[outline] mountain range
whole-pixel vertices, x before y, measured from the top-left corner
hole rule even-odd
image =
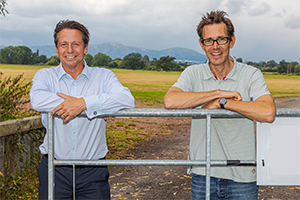
[[[163,56],[170,56],[175,57],[177,61],[181,61],[199,63],[204,63],[207,59],[205,55],[198,52],[194,50],[180,47],[164,49],[165,50],[154,50],[148,49],[129,46],[114,42],[110,43],[94,44],[89,44],[89,48],[88,53],[94,56],[96,54],[100,52],[110,56],[112,59],[119,58],[123,59],[127,55],[134,52],[139,53],[143,56],[147,54],[150,60],[154,58],[158,59]],[[45,46],[29,46],[33,53],[39,50],[39,55],[45,55],[48,57],[55,55],[57,55],[55,49],[54,45],[49,45]],[[1,44],[0,48],[5,48]]]

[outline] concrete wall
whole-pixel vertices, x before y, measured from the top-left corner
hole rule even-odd
[[[31,158],[39,156],[39,152],[37,152],[36,148],[39,144],[30,137],[29,131],[36,129],[42,129],[43,127],[41,121],[41,116],[28,117],[28,118],[12,120],[3,122],[0,122],[0,171],[3,175],[10,173],[15,174],[17,168],[21,167],[23,163],[30,163]],[[25,151],[20,151],[19,146],[17,146],[21,144],[27,146],[24,147]],[[16,134],[18,133],[24,133],[22,134]]]

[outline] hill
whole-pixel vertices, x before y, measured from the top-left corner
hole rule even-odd
[[[88,53],[92,54],[93,56],[98,53],[103,53],[110,56],[112,59],[119,58],[123,59],[127,54],[134,52],[140,53],[142,56],[147,55],[151,61],[154,57],[158,59],[163,56],[170,56],[174,57],[179,61],[190,61],[198,63],[201,63],[207,60],[206,56],[198,52],[191,49],[177,47],[175,48],[170,48],[162,50],[154,50],[148,49],[129,46],[124,45],[119,43],[103,43],[101,44],[90,44]],[[48,57],[55,55],[57,55],[55,49],[54,45],[47,46],[31,46],[32,51],[35,52],[38,50],[40,55],[45,55]]]

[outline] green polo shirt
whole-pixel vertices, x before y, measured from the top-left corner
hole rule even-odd
[[[234,61],[234,67],[224,80],[217,80],[212,73],[209,67],[208,63],[190,66],[184,70],[174,86],[179,88],[185,92],[204,92],[216,90],[236,91],[240,93],[243,101],[254,101],[258,98],[264,95],[270,95],[264,78],[260,70],[254,67],[241,63],[237,62],[231,57],[229,58]],[[247,118],[230,118],[214,119],[211,120],[211,160],[256,160],[255,147],[255,133],[253,121]],[[201,119],[193,118],[191,126],[190,146],[189,153],[189,159],[194,160],[205,160],[206,156],[206,119]],[[245,167],[211,167],[211,177],[230,179],[239,182],[252,182],[256,181],[256,168],[251,166]],[[192,166],[189,171],[196,174],[205,175],[205,167],[198,167]]]

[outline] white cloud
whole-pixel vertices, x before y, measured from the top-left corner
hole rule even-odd
[[[242,12],[245,9],[246,5],[246,1],[240,0],[228,0],[226,4],[225,2],[225,6],[227,7],[228,13],[234,14],[238,14]]]
[[[264,2],[260,3],[260,4],[256,6],[252,6],[248,7],[247,13],[248,12],[250,16],[255,16],[264,15],[270,11],[271,10],[271,6],[267,3]]]
[[[86,25],[91,33],[91,44],[106,42],[119,42],[127,45],[155,49],[163,49],[173,47],[186,47],[202,52],[199,46],[196,27],[204,13],[219,9],[226,11],[236,27],[237,43],[232,52],[245,59],[253,60],[258,59],[262,60],[272,58],[277,61],[289,56],[300,61],[299,54],[299,14],[300,0],[200,0],[86,0],[8,0],[8,6],[9,14],[5,17],[0,16],[0,45],[53,45],[52,33],[55,26],[60,19],[74,19]],[[289,51],[279,46],[284,43],[287,49],[294,49],[290,54],[279,55]]]
[[[300,29],[300,15],[290,14],[292,15],[290,15],[284,19],[284,26],[287,28],[296,29]]]

